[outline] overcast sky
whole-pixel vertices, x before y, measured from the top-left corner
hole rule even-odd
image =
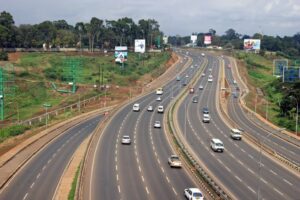
[[[207,32],[211,28],[215,29],[219,35],[224,34],[224,32],[230,28],[235,29],[238,33],[251,35],[256,32],[263,33],[268,35],[291,36],[300,31],[300,0],[112,0],[12,0],[0,0],[0,11],[5,10],[13,15],[16,25],[23,24],[35,24],[48,20],[52,21],[61,19],[65,19],[70,24],[75,25],[75,23],[80,21],[87,22],[93,17],[104,19],[115,20],[124,17],[129,17],[135,20],[136,24],[139,19],[146,19],[150,18],[158,21],[160,25],[160,29],[167,35],[189,35],[194,32]]]

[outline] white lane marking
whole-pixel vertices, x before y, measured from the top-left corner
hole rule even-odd
[[[272,170],[269,171],[275,175],[277,175],[277,173]]]
[[[116,177],[117,181],[119,180],[118,175],[117,173]]]
[[[42,169],[44,171],[46,169],[46,165],[44,165]]]
[[[175,189],[174,188],[173,186],[172,189],[176,196],[178,195]]]
[[[170,181],[168,177],[166,175],[166,178],[168,182],[169,184],[170,182]]]
[[[23,200],[25,200],[27,198],[28,194],[27,192],[23,198]]]
[[[33,186],[34,188],[35,182],[33,182],[30,187],[32,190]]]
[[[283,179],[284,181],[285,182],[292,186],[293,184],[287,180],[285,179]]]
[[[251,191],[256,194],[256,192],[249,186],[246,187]]]
[[[246,169],[251,172],[253,174],[255,174],[254,171],[249,168]]]
[[[142,181],[144,182],[145,181],[143,175],[142,176]]]
[[[115,165],[116,171],[118,171],[118,169],[117,165]]]
[[[226,166],[225,167],[230,173],[231,171],[231,169]]]
[[[149,191],[146,185],[145,189],[146,187],[146,191],[149,196]]]
[[[140,172],[141,172],[141,168],[142,167],[138,166]]]
[[[52,160],[53,159],[49,159],[47,163],[49,164]]]
[[[36,178],[37,180],[39,178],[41,174],[39,173]]]
[[[241,151],[245,153],[247,152],[242,148],[241,147]]]
[[[118,185],[118,192],[120,193],[121,192],[120,187],[120,185]]]
[[[237,178],[241,183],[242,181],[239,177],[235,175],[236,180]]]
[[[252,159],[254,159],[254,157],[250,154],[247,155]]]
[[[273,188],[274,190],[282,196],[284,196],[284,194],[277,189],[275,188]]]
[[[243,167],[244,165],[244,163],[239,160],[238,161]]]
[[[267,183],[267,181],[265,179],[261,178],[260,180],[264,182],[266,185]]]

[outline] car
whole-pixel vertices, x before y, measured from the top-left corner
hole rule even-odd
[[[178,156],[176,155],[171,155],[168,159],[168,163],[170,166],[171,167],[176,167],[181,168],[182,166],[182,164]]]
[[[131,144],[131,141],[130,136],[126,135],[125,134],[122,138],[121,143],[124,144]]]
[[[185,77],[188,78],[189,78],[189,75],[187,73]]]
[[[209,68],[210,73],[212,70],[212,68]]]
[[[208,82],[213,82],[213,79],[212,78],[208,78]]]
[[[205,73],[202,73],[202,77],[205,77]]]
[[[187,84],[187,80],[183,80],[185,81],[182,81],[182,86],[186,86]]]
[[[194,93],[194,88],[190,88],[189,93],[192,94]]]
[[[177,76],[176,79],[176,81],[180,81],[180,76]]]
[[[156,101],[161,101],[162,100],[160,96],[156,98]]]
[[[184,196],[189,200],[203,200],[204,198],[203,193],[199,190],[201,189],[195,188],[188,188],[184,189]]]
[[[194,96],[192,99],[193,104],[194,103],[198,103],[198,96]]]
[[[237,84],[237,81],[235,80],[233,80],[233,84]]]
[[[212,138],[211,141],[210,145],[213,151],[218,152],[223,152],[224,150],[224,145],[222,141],[220,139],[216,138]]]
[[[203,90],[204,86],[203,85],[199,85],[199,90]]]
[[[202,109],[202,113],[205,114],[209,114],[209,109],[207,107],[203,107]]]
[[[163,93],[163,88],[158,88],[156,91],[157,96],[158,95],[162,95]]]
[[[153,110],[153,106],[149,105],[151,106],[148,106],[147,111],[152,112]]]
[[[209,123],[210,121],[210,115],[208,114],[203,114],[203,119],[201,120],[205,123]]]
[[[164,108],[161,104],[159,107],[158,105],[157,112],[159,113],[163,113],[164,112]]]
[[[230,134],[232,139],[237,140],[241,140],[242,138],[241,131],[238,129],[233,128],[233,129],[230,130]]]
[[[135,112],[139,112],[140,111],[140,107],[138,103],[135,103],[133,106],[133,111]]]
[[[200,54],[204,57],[206,55],[203,53]]]
[[[154,128],[161,128],[161,124],[160,121],[155,121],[154,124]]]

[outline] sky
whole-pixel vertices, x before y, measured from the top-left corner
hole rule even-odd
[[[36,24],[48,20],[52,21],[64,19],[70,24],[74,25],[78,21],[89,22],[92,17],[96,17],[100,19],[115,20],[125,17],[131,18],[137,23],[139,19],[154,19],[159,22],[161,31],[168,35],[178,35],[185,36],[194,33],[208,32],[211,27],[216,31],[218,35],[222,35],[230,28],[241,34],[253,35],[255,33],[262,33],[266,35],[281,36],[292,36],[300,31],[300,0],[113,0],[16,0],[0,0],[0,12],[5,11],[9,12],[13,17],[16,25],[25,24]]]

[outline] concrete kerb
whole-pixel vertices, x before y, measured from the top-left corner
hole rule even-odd
[[[83,159],[84,161],[80,170],[79,180],[79,184],[77,185],[76,192],[77,190],[75,199],[83,199],[83,184],[87,166],[85,165],[86,161],[87,160],[91,150],[92,141],[95,141],[96,136],[100,136],[103,133],[107,126],[111,121],[113,116],[119,112],[122,108],[124,108],[133,102],[153,92],[155,89],[163,84],[165,84],[175,77],[171,76],[168,76],[168,72],[169,73],[171,73],[172,69],[181,61],[181,57],[179,55],[179,59],[174,63],[172,67],[171,67],[164,73],[154,81],[157,84],[152,84],[149,88],[145,90],[145,92],[132,98],[127,100],[123,103],[117,106],[113,109],[111,114],[107,117],[101,125],[102,129],[101,130],[103,131],[94,131],[93,135],[90,140],[88,144],[86,153],[85,154]],[[182,71],[188,66],[191,61],[189,60],[184,66],[181,71]],[[159,79],[163,79],[164,76],[167,76],[158,86]]]
[[[274,158],[277,158],[277,160],[294,170],[298,171],[299,173],[300,169],[300,168],[298,164],[296,163],[294,163],[278,153],[264,144],[263,144],[255,138],[246,132],[244,132],[243,135],[244,135],[246,140],[245,141],[249,143],[247,144],[252,144],[256,146],[257,147],[261,147],[263,151]],[[216,106],[218,111],[221,116],[223,116],[223,121],[230,127],[228,128],[238,127],[236,123],[230,119],[230,118],[224,108],[227,108],[227,105],[228,103],[225,97],[224,98],[225,106],[220,106],[219,99],[217,99],[218,103],[216,103]],[[225,78],[225,76],[220,72],[222,78]],[[222,97],[223,96],[219,95],[219,98],[222,99]],[[243,97],[240,98],[244,98],[246,93],[244,93]],[[222,70],[224,70],[224,65],[223,68]],[[218,90],[221,88],[217,87],[219,88]]]
[[[58,131],[60,131],[59,133],[44,143],[40,145],[40,148],[34,149],[29,152],[28,156],[14,165],[15,166],[17,166],[9,172],[4,175],[6,175],[1,181],[0,189],[2,189],[11,178],[33,157],[40,151],[46,147],[46,146],[57,138],[63,133],[72,127],[82,122],[82,120],[87,120],[91,118],[99,113],[103,112],[100,110],[90,112],[80,115],[68,120],[65,122],[60,123],[51,128],[49,128],[50,130],[43,131],[40,135],[39,133],[36,137],[28,138],[29,142],[24,142],[25,144],[16,147],[16,149],[12,149],[13,153],[9,151],[10,152],[6,153],[10,155],[4,157],[5,160],[2,160],[2,163],[1,168],[5,166],[5,164],[9,162],[18,154],[22,152],[38,141],[42,138]],[[102,110],[106,110],[107,108],[103,109]],[[58,130],[61,129],[63,130]]]
[[[185,145],[180,141],[184,141],[182,134],[177,134],[181,131],[177,124],[175,126],[174,122],[177,115],[173,113],[177,113],[180,104],[183,100],[185,95],[187,95],[187,91],[182,91],[179,95],[178,99],[170,105],[169,111],[168,113],[171,131],[170,132],[174,135],[177,142],[184,153],[186,158],[188,159],[187,162],[192,164],[193,167],[197,169],[197,171],[200,175],[199,179],[200,178],[203,178],[206,183],[212,188],[215,193],[214,195],[207,187],[202,188],[211,196],[209,197],[215,199],[216,197],[214,196],[219,196],[224,199],[232,199],[233,195],[228,191],[225,192],[226,188],[225,186],[220,183],[216,183],[217,178],[208,170],[202,162],[202,161],[198,159],[196,160],[197,157],[195,153],[189,146],[190,145]],[[194,84],[196,82],[197,78],[197,76],[195,76],[194,80]],[[222,185],[222,187],[218,186]],[[225,188],[223,189],[220,188]]]

